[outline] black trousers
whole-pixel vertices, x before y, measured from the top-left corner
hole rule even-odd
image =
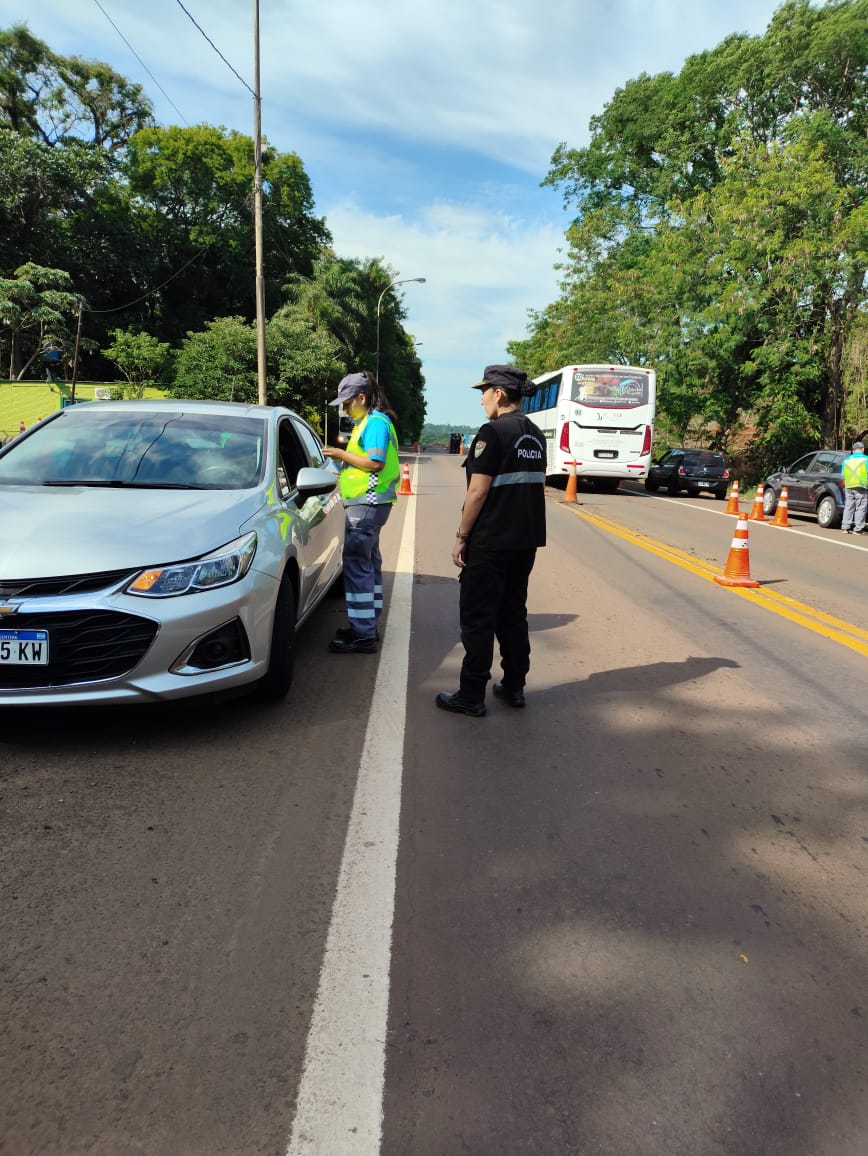
[[[484,701],[487,682],[491,676],[495,637],[500,648],[504,687],[511,690],[523,689],[530,664],[530,650],[526,611],[528,581],[535,559],[536,549],[494,551],[476,549],[471,546],[467,549],[466,564],[460,575],[460,616],[461,638],[465,650],[460,679],[460,691],[463,698],[473,702]]]

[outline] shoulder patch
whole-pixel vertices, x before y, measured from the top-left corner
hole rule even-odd
[[[487,443],[483,441],[477,440],[475,447],[475,457],[479,458],[484,451],[485,451]]]

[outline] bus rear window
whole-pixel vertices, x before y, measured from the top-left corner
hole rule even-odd
[[[615,369],[597,372],[579,371],[573,373],[571,397],[572,401],[590,407],[610,409],[626,409],[648,404],[648,374],[638,374],[634,372],[619,372]]]

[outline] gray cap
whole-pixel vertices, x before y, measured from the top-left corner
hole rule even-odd
[[[328,404],[334,406],[339,405],[362,392],[369,394],[371,387],[366,371],[347,374],[339,383],[338,396]]]
[[[864,448],[863,442],[859,441],[853,442],[853,451],[862,451]]]

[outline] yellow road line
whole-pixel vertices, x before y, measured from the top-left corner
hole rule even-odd
[[[728,587],[726,589],[804,628],[868,657],[868,630],[859,627],[766,588],[755,589]],[[576,508],[569,511],[590,524],[643,549],[690,572],[706,581],[713,582],[715,576],[721,573],[720,569],[677,548],[658,541],[637,531],[629,530],[609,520]]]

